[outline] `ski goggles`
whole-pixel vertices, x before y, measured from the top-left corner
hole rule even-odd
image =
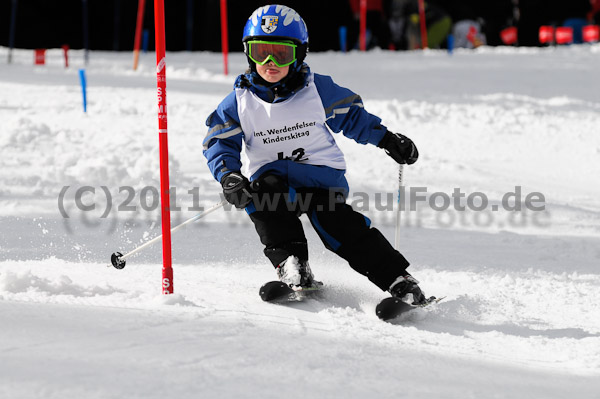
[[[260,65],[264,65],[272,60],[274,64],[279,67],[284,67],[293,64],[296,60],[296,45],[291,43],[279,42],[273,42],[253,40],[247,42],[247,55],[252,61]]]

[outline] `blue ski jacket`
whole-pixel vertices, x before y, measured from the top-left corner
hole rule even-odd
[[[283,81],[273,84],[268,84],[255,72],[247,72],[237,77],[233,90],[206,119],[208,131],[203,141],[203,153],[208,162],[208,166],[215,179],[220,182],[223,176],[232,172],[240,172],[242,165],[240,157],[244,135],[241,127],[235,91],[236,87],[249,90],[264,101],[274,103],[287,100],[304,88],[311,72],[305,63],[297,73],[296,80],[300,79],[300,84],[294,84],[295,88],[284,87],[288,82]],[[327,126],[335,133],[343,132],[344,136],[352,139],[361,144],[378,145],[387,130],[381,123],[381,119],[369,113],[365,110],[360,96],[348,89],[335,84],[330,76],[314,74],[313,79],[325,113]],[[263,166],[249,178],[251,182],[267,172],[283,177],[293,189],[303,188],[338,189],[349,190],[344,170],[323,166],[301,164],[288,159],[280,159]]]

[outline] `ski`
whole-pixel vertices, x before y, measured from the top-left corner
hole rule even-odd
[[[376,307],[376,314],[381,320],[388,321],[392,320],[414,309],[426,307],[432,304],[440,302],[444,297],[438,299],[432,295],[424,304],[416,305],[412,305],[407,303],[396,297],[389,297],[382,300]]]
[[[270,281],[260,287],[259,294],[263,301],[275,303],[282,303],[301,300],[306,294],[315,292],[321,290],[323,283],[321,282],[315,282],[314,286],[306,287],[301,287],[297,289],[292,288],[280,281]]]

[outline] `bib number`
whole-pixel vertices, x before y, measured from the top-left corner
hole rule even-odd
[[[284,156],[284,152],[280,152],[276,155],[278,155],[278,160],[290,160],[295,162],[299,162],[308,160],[309,158],[305,156],[305,150],[302,148],[298,148],[294,150],[293,150],[291,154],[291,156]]]

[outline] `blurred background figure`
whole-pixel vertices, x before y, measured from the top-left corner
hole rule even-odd
[[[400,50],[410,50],[422,47],[421,41],[419,11],[418,0],[392,0],[390,6],[390,17],[389,22],[394,48]],[[445,45],[446,39],[452,28],[452,20],[450,16],[443,7],[433,0],[429,0],[425,2],[425,15],[427,30],[428,48],[440,48]]]
[[[500,37],[501,30],[512,25],[515,18],[513,0],[488,0],[484,1],[476,0],[448,0],[443,2],[443,6],[450,16],[453,22],[453,26],[452,33],[455,39],[455,47],[473,48],[486,44],[494,46],[503,44]]]
[[[371,49],[376,47],[388,49],[390,45],[390,31],[389,27],[386,7],[384,7],[384,0],[367,0],[367,14],[366,18],[367,22],[367,49]],[[359,32],[360,10],[360,0],[348,0],[354,17],[352,25],[349,30],[349,43],[354,43],[354,48],[359,49]]]
[[[454,39],[454,47],[459,48],[466,48],[473,49],[486,44],[486,39],[485,35],[482,31],[482,27],[481,23],[475,20],[468,19],[464,19],[457,22],[453,25],[452,32]]]
[[[445,1],[445,9],[449,14],[453,22],[452,33],[454,37],[454,47],[459,48],[475,48],[480,46],[486,44],[486,36],[483,30],[484,21],[477,7],[477,2],[473,2],[468,0]]]

